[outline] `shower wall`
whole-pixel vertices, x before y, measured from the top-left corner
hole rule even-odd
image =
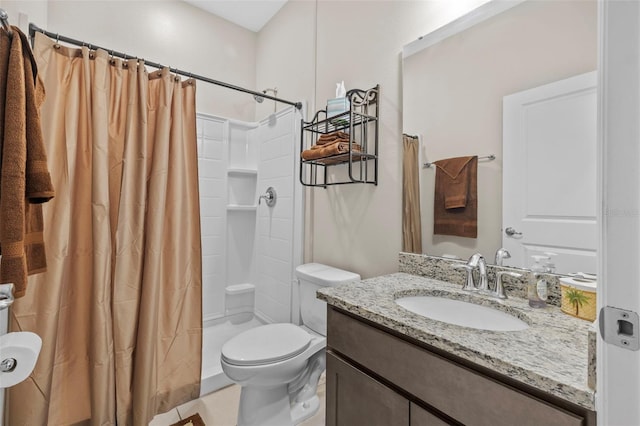
[[[297,297],[292,300],[292,296],[297,289],[293,284],[295,267],[302,263],[303,217],[303,208],[302,187],[298,180],[299,172],[299,127],[301,116],[297,110],[290,107],[282,111],[271,115],[260,122],[257,135],[259,140],[258,193],[263,195],[268,187],[273,187],[277,192],[277,204],[269,209],[264,202],[258,206],[256,237],[256,312],[269,322],[297,322],[297,301]]]
[[[291,299],[294,267],[302,261],[302,190],[297,181],[297,159],[300,114],[290,107],[258,122],[245,122],[202,114],[197,115],[200,198],[202,230],[203,290],[203,315],[205,322],[224,318],[225,287],[230,284],[251,283],[256,286],[256,315],[266,322],[288,322],[297,319],[297,315],[292,316]],[[258,203],[258,196],[264,193],[269,186],[276,188],[278,199],[274,208]]]

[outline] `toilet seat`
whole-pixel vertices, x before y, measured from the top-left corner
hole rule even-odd
[[[229,364],[243,366],[271,364],[294,357],[305,351],[309,346],[312,336],[298,326],[288,323],[281,324],[270,324],[253,328],[239,334],[225,343],[222,348],[221,358]]]

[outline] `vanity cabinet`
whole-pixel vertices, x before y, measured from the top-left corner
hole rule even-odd
[[[378,139],[379,117],[379,96],[380,86],[376,86],[367,90],[353,89],[348,91],[346,97],[349,102],[348,110],[337,115],[327,116],[327,110],[319,110],[310,122],[302,121],[300,151],[301,156],[300,175],[300,183],[305,186],[326,188],[329,186],[355,183],[378,184]],[[338,132],[349,137],[342,140],[342,149],[337,153],[319,158],[305,159],[303,152],[311,149],[323,135],[330,135]],[[346,165],[345,170],[329,169],[340,165]]]
[[[327,425],[437,425],[454,424],[477,425],[540,425],[582,426],[595,425],[595,413],[586,409],[513,380],[440,351],[333,307],[328,306],[327,361]]]
[[[327,379],[327,400],[331,394],[332,402],[327,404],[327,425],[361,425],[376,426],[409,425],[409,401],[393,390],[333,354],[327,353],[327,371],[331,373],[331,380]],[[334,419],[333,423],[328,419]]]

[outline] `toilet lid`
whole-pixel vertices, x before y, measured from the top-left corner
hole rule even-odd
[[[310,334],[294,324],[284,323],[282,324],[272,324],[256,327],[243,332],[227,341],[222,347],[221,356],[227,363],[237,365],[257,365],[278,362],[295,356],[303,352],[309,346],[311,339]]]

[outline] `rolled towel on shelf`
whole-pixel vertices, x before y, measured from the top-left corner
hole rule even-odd
[[[335,140],[335,141],[320,145],[316,144],[309,149],[313,150],[324,149],[336,144],[340,144],[348,146],[349,142],[348,140]],[[361,146],[359,144],[353,143],[352,146],[357,148],[357,150],[361,150]],[[348,151],[348,147],[344,148]]]
[[[349,152],[349,142],[337,142],[326,146],[320,146],[315,149],[316,145],[310,149],[306,150],[301,153],[301,157],[305,160],[315,160],[323,158],[341,154],[345,154]],[[360,153],[362,148],[359,144],[351,144],[352,151]]]
[[[350,138],[349,139],[349,134],[339,131],[321,135],[315,145],[324,145],[338,141],[348,142]]]

